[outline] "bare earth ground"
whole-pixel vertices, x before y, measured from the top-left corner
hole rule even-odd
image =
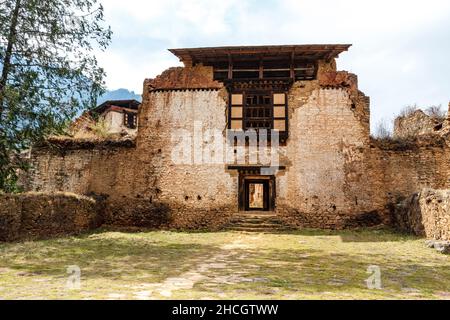
[[[424,240],[391,232],[387,230],[371,230],[331,232],[312,230],[306,230],[283,234],[259,234],[233,232],[203,233],[148,232],[138,233],[127,233],[104,231],[64,239],[8,244],[0,244],[0,299],[358,299],[450,299],[450,258],[424,246]],[[381,273],[381,289],[368,289],[366,281],[371,275],[368,271],[368,266],[379,266]],[[80,289],[69,289],[67,267],[77,265],[81,270]]]

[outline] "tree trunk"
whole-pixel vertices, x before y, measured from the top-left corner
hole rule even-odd
[[[0,80],[0,123],[2,118],[2,114],[4,110],[4,96],[8,78],[10,72],[12,55],[14,46],[16,41],[18,20],[22,0],[16,0],[14,9],[12,14],[10,27],[8,36],[7,41],[7,46],[4,59],[2,65],[3,63],[3,67],[2,74]]]

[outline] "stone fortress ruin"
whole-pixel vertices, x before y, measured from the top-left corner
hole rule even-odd
[[[402,215],[395,214],[398,203],[425,188],[450,189],[450,122],[448,118],[438,125],[430,120],[431,129],[424,129],[413,137],[389,141],[372,138],[370,134],[370,100],[358,88],[357,75],[337,70],[336,57],[349,49],[350,45],[284,45],[175,49],[170,51],[184,63],[184,67],[170,68],[154,79],[144,80],[143,99],[133,123],[138,129],[133,135],[114,140],[50,139],[47,144],[33,148],[30,160],[32,167],[24,183],[27,190],[41,192],[68,192],[96,197],[102,201],[101,209],[105,224],[121,226],[216,230],[227,227],[235,221],[264,214],[286,226],[336,229],[394,223],[396,219],[409,220]],[[399,136],[412,125],[404,118],[395,133]],[[448,209],[441,219],[447,237],[450,233]],[[450,194],[441,195],[440,201],[448,205]],[[421,123],[426,127],[428,122],[420,114]]]

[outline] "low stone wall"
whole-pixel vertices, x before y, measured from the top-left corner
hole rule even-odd
[[[105,211],[105,223],[110,226],[123,227],[135,227],[165,229],[180,230],[203,230],[216,231],[221,229],[230,222],[233,212],[235,212],[234,208],[205,208],[185,207],[175,204],[157,203],[153,203],[149,200],[133,198],[124,198],[120,199],[108,200]]]
[[[378,211],[364,212],[356,214],[345,214],[337,212],[329,212],[326,214],[318,214],[301,212],[293,208],[284,208],[277,208],[277,213],[283,222],[296,229],[307,228],[327,229],[334,230],[350,229],[357,228],[372,227],[382,225],[389,225],[390,221],[389,215],[387,211]]]
[[[450,190],[441,190],[425,189],[418,193],[414,194],[403,201],[396,206],[393,211],[393,224],[400,230],[413,233],[420,236],[423,236],[429,239],[442,240],[450,240]]]
[[[101,204],[92,198],[77,195],[69,193],[26,193],[17,195],[5,194],[0,194],[0,241],[12,241],[24,239],[38,239],[49,238],[55,236],[73,234],[97,228],[103,224]]]

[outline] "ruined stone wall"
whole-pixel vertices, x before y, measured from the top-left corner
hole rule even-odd
[[[137,143],[137,157],[140,161],[149,163],[145,171],[151,172],[152,180],[151,187],[144,193],[145,197],[152,197],[153,202],[161,206],[170,208],[173,225],[179,227],[194,225],[221,225],[232,212],[237,212],[237,188],[238,178],[236,173],[228,172],[221,156],[217,162],[212,164],[207,155],[215,156],[213,142],[209,137],[214,130],[218,131],[217,138],[224,142],[227,116],[226,90],[220,85],[212,82],[212,68],[197,67],[190,71],[191,75],[178,75],[187,70],[174,69],[170,72],[163,75],[167,81],[160,77],[155,81],[146,83],[143,104],[140,111],[140,126]],[[173,87],[180,82],[173,83],[173,79],[184,79],[185,85],[194,89],[164,89]],[[201,82],[206,72],[208,75],[206,84]],[[162,89],[152,90],[156,85]]]
[[[287,146],[287,157],[290,163],[285,174],[280,176],[278,184],[279,188],[278,209],[290,222],[301,226],[339,228],[353,223],[374,209],[370,196],[371,186],[367,179],[366,159],[368,152],[369,130],[369,120],[368,100],[360,93],[342,85],[341,81],[347,81],[348,74],[333,73],[321,82],[297,82],[291,90],[289,100],[290,108],[290,136]],[[368,215],[365,220],[374,220]]]
[[[430,116],[421,110],[417,110],[412,113],[406,116],[399,117],[395,119],[394,128],[394,138],[398,139],[402,139],[419,136],[420,135],[432,135],[439,134],[444,127],[444,119],[442,119]]]
[[[106,195],[105,223],[116,225],[187,229],[220,229],[238,209],[238,174],[236,170],[228,170],[223,155],[214,164],[208,158],[224,151],[216,149],[208,131],[218,130],[217,138],[224,142],[227,125],[227,92],[223,85],[213,80],[213,71],[210,67],[197,66],[186,68],[171,68],[155,79],[144,82],[143,102],[139,111],[139,129],[136,143],[128,146],[101,145],[36,149],[33,153],[29,190],[52,191],[68,191],[84,194],[92,193]],[[356,76],[346,72],[336,72],[334,61],[319,64],[318,79],[313,81],[297,81],[288,94],[289,112],[289,139],[280,149],[281,165],[287,167],[276,174],[277,211],[292,225],[306,227],[339,228],[378,224],[387,221],[388,205],[400,197],[405,197],[425,187],[449,188],[449,172],[450,154],[447,144],[424,144],[412,146],[383,146],[370,140],[370,120],[369,99],[358,89]]]
[[[393,224],[400,230],[413,233],[417,235],[427,237],[428,239],[441,240],[450,240],[450,190],[441,190],[425,189],[420,192],[412,195],[397,205],[393,211]]]
[[[150,118],[141,129],[138,149],[147,152],[153,150],[156,154],[151,165],[154,167],[155,187],[159,189],[157,199],[165,202],[187,204],[194,206],[225,206],[230,204],[236,194],[236,181],[225,169],[225,163],[221,162],[214,164],[204,157],[208,149],[210,142],[201,136],[209,130],[218,130],[222,134],[226,126],[226,104],[219,90],[189,91],[172,91],[152,92],[149,96],[151,108],[142,111]],[[186,159],[181,155],[178,161],[178,146],[190,155]],[[152,137],[152,139],[142,139],[142,136]],[[187,163],[179,163],[187,159]],[[195,125],[198,129],[196,132]]]
[[[0,241],[13,241],[23,239],[47,238],[55,236],[72,234],[90,230],[97,228],[103,223],[102,211],[101,204],[90,198],[68,193],[25,193],[27,194],[16,195],[0,194]]]
[[[31,161],[32,169],[29,174],[27,189],[42,191],[68,191],[84,194],[96,193],[107,196],[105,215],[106,223],[124,226],[139,226],[167,228],[217,229],[227,222],[231,213],[237,211],[237,174],[226,170],[226,166],[222,161],[215,163],[203,162],[203,155],[194,155],[195,150],[190,150],[192,163],[175,163],[172,159],[175,147],[186,139],[194,139],[194,125],[200,125],[200,134],[210,129],[218,129],[223,140],[223,131],[226,127],[226,111],[225,90],[222,85],[212,80],[212,68],[196,67],[188,69],[176,68],[170,69],[155,80],[146,81],[144,87],[144,101],[139,113],[140,128],[136,146],[116,147],[95,141],[86,145],[77,143],[66,145],[50,145],[34,149]],[[192,143],[200,147],[196,149],[215,154],[211,141],[200,138]],[[191,141],[184,141],[191,148]],[[176,89],[181,85],[188,89]]]
[[[367,151],[369,147],[369,101],[357,88],[357,77],[346,72],[336,72],[334,63],[323,64],[317,81],[297,82],[289,93],[289,112],[290,136],[286,144],[280,147],[281,163],[287,170],[277,172],[277,206],[279,211],[302,225],[331,228],[351,224],[350,219],[355,220],[375,209],[370,201],[370,186],[365,175]],[[138,149],[153,153],[152,170],[155,183],[154,200],[188,216],[192,211],[220,209],[231,212],[237,212],[238,173],[226,170],[224,162],[217,165],[206,164],[179,165],[173,164],[170,158],[173,153],[173,132],[185,132],[184,137],[193,138],[195,122],[200,123],[203,131],[211,129],[226,130],[227,95],[224,88],[184,90],[171,90],[175,85],[173,79],[188,80],[195,83],[194,87],[198,88],[197,76],[175,75],[170,73],[188,72],[175,69],[158,78],[157,85],[152,80],[144,89],[153,88],[144,98],[140,119],[141,126],[138,139]],[[204,76],[208,68],[197,67],[193,73]],[[208,141],[195,141],[194,145],[208,146]],[[194,162],[196,157],[193,149],[191,156]],[[294,217],[299,212],[302,217]],[[164,88],[156,91],[157,86]]]
[[[372,201],[380,207],[387,204],[395,203],[400,199],[404,198],[425,188],[443,189],[450,188],[450,149],[447,141],[438,138],[427,141],[414,140],[409,142],[395,142],[382,144],[378,141],[372,141],[371,156],[368,160],[372,168],[370,181],[374,186],[374,194]]]
[[[115,186],[120,184],[125,170],[130,166],[130,162],[134,151],[132,142],[130,141],[128,146],[114,146],[114,144],[103,144],[95,142],[91,144],[87,145],[78,144],[74,146],[61,145],[55,144],[37,148],[33,150],[30,163],[31,168],[28,174],[26,189],[31,191],[46,192],[71,192],[79,194],[87,194],[93,192],[100,194],[111,194],[116,190]]]
[[[105,205],[104,216],[106,224],[121,226],[133,226],[157,228],[198,229],[217,229],[227,222],[231,210],[224,205],[218,206],[220,199],[216,200],[215,195],[227,197],[226,191],[235,190],[212,189],[205,188],[202,181],[193,188],[197,181],[193,176],[190,181],[186,182],[185,173],[189,171],[187,167],[177,170],[179,174],[175,176],[162,174],[163,179],[162,184],[155,173],[159,165],[155,166],[159,152],[131,147],[114,147],[100,148],[96,147],[61,150],[52,148],[41,148],[34,151],[32,157],[32,168],[29,174],[27,189],[45,192],[61,191],[83,194],[104,196]],[[175,190],[171,184],[179,186],[180,190],[176,198],[170,190]],[[203,179],[214,177],[215,172],[206,172]],[[167,152],[170,148],[167,140],[165,146]],[[167,163],[166,169],[171,167],[172,163]],[[223,173],[224,166],[220,166]],[[181,189],[185,182],[185,189]],[[207,207],[202,205],[208,203]]]

